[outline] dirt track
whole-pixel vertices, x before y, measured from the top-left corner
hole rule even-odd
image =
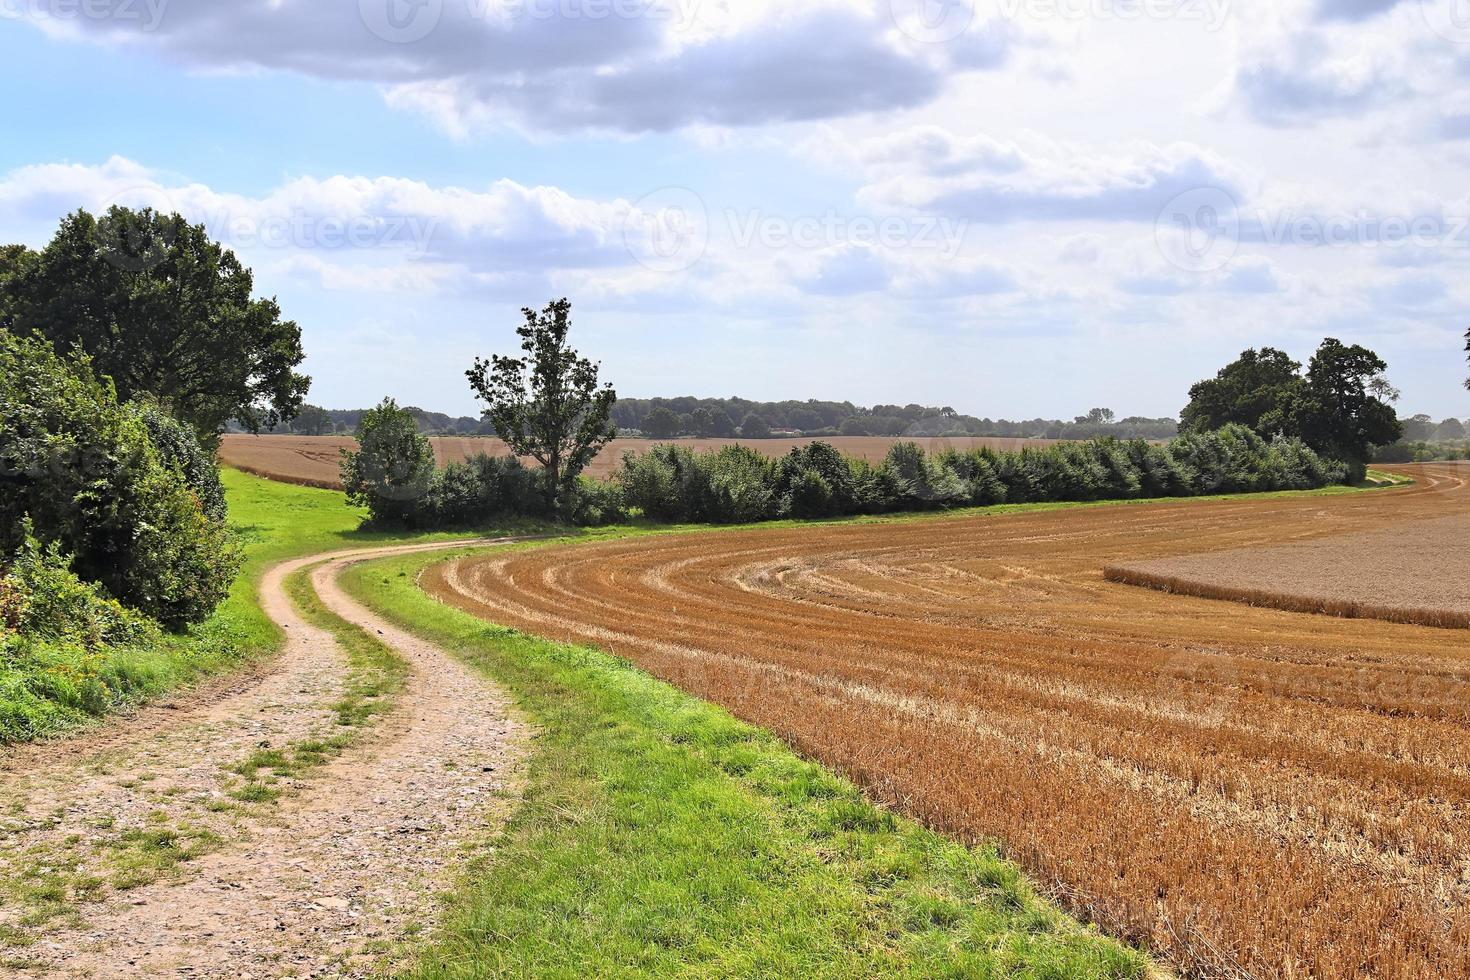
[[[786,737],[804,751],[853,775],[877,797],[960,836],[998,840],[1075,911],[1163,951],[1184,967],[1217,976],[1470,976],[1470,655],[1464,632],[1303,615],[1163,594],[1103,581],[1103,565],[1235,547],[1259,547],[1470,513],[1469,466],[1407,466],[1419,485],[1362,494],[1098,507],[1019,515],[677,536],[471,558],[429,570],[426,586],[464,609],[527,631],[601,646]]]
[[[375,633],[408,661],[412,670],[394,708],[353,746],[276,805],[218,807],[233,782],[227,771],[257,748],[285,748],[305,738],[333,735],[333,703],[342,695],[348,665],[332,635],[303,621],[281,591],[284,577],[322,557],[295,560],[270,571],[261,586],[265,611],[288,631],[287,649],[253,684],[197,701],[184,698],[182,710],[149,712],[66,746],[31,746],[0,775],[0,802],[8,816],[0,869],[9,879],[38,862],[79,862],[79,870],[108,879],[117,840],[132,831],[173,833],[181,844],[213,843],[211,852],[179,866],[180,877],[126,890],[103,889],[71,928],[43,930],[33,946],[0,945],[0,962],[23,963],[47,976],[174,976],[230,978],[366,975],[382,950],[433,919],[433,892],[446,883],[458,842],[505,817],[506,798],[515,795],[524,735],[503,694],[452,656],[389,625],[348,599],[335,584],[335,573],[348,561],[426,547],[407,547],[340,554],[313,573],[313,585],[327,608]],[[25,908],[0,908],[0,924],[16,926]]]

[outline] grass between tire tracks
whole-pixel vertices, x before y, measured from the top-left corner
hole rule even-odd
[[[1071,920],[1033,892],[1020,871],[990,850],[965,847],[867,802],[855,785],[796,755],[775,737],[597,650],[554,643],[495,626],[439,603],[416,588],[417,571],[447,557],[442,553],[381,560],[348,568],[341,579],[348,592],[386,617],[458,654],[510,691],[537,726],[524,800],[502,832],[485,843],[448,900],[444,920],[411,973],[418,977],[544,976],[1137,977],[1149,971],[1147,958]]]

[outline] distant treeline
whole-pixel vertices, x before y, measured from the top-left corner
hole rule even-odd
[[[878,405],[868,408],[848,402],[808,401],[757,402],[740,398],[706,399],[687,397],[618,400],[611,415],[623,438],[671,439],[683,436],[706,438],[764,438],[787,435],[820,437],[847,436],[900,436],[916,438],[955,436],[1054,439],[1116,438],[1162,440],[1176,436],[1179,427],[1173,418],[1130,417],[1118,420],[1110,409],[1095,409],[1070,421],[1056,419],[996,420],[959,414],[949,407]],[[307,404],[293,421],[278,425],[270,431],[306,435],[352,434],[368,409],[330,410]],[[426,435],[495,435],[490,423],[467,416],[455,417],[410,406],[405,408]],[[244,431],[238,424],[231,423],[230,431]]]

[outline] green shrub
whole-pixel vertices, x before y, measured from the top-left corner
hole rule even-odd
[[[157,638],[156,628],[151,621],[107,596],[94,584],[82,581],[71,571],[71,563],[56,543],[43,547],[27,532],[23,544],[0,579],[0,606],[4,607],[3,621],[7,630],[15,635],[76,644],[92,651],[105,645],[137,643]]]
[[[193,491],[206,515],[217,521],[225,520],[227,513],[225,494],[214,457],[201,446],[193,428],[178,421],[156,406],[144,403],[133,403],[147,429],[161,463],[176,470]]]
[[[356,432],[359,449],[354,452],[343,450],[341,465],[341,479],[350,502],[368,509],[371,523],[380,526],[415,526],[429,517],[424,507],[436,474],[434,454],[429,439],[420,432],[412,414],[389,398],[363,414]]]
[[[0,329],[0,554],[15,555],[24,544],[23,521],[30,517],[37,539],[73,555],[72,568],[82,580],[99,583],[112,597],[174,628],[204,620],[227,594],[241,560],[221,518],[211,514],[180,468],[165,460],[152,442],[144,410],[118,404],[110,384],[96,378],[87,359],[64,360],[40,338],[21,338]]]

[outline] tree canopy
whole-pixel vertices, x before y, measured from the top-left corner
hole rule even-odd
[[[1278,426],[1289,391],[1300,379],[1301,364],[1279,350],[1267,347],[1243,351],[1238,359],[1220,370],[1214,378],[1199,382],[1190,388],[1190,401],[1181,414],[1181,429],[1185,431],[1211,431],[1232,423],[1241,424],[1263,433]]]
[[[253,277],[232,252],[210,239],[204,225],[192,225],[179,215],[114,206],[98,219],[82,209],[64,218],[53,240],[37,253],[13,245],[0,250],[0,325],[22,333],[39,330],[60,351],[82,350],[96,371],[111,378],[121,401],[149,393],[172,414],[193,426],[202,441],[212,442],[232,418],[251,431],[291,418],[299,408],[310,380],[295,370],[304,357],[298,325],[283,319],[275,299],[253,299]]]
[[[617,396],[611,384],[598,385],[598,365],[583,357],[566,343],[570,327],[570,301],[564,298],[550,303],[544,310],[523,309],[524,323],[517,331],[525,357],[494,355],[488,361],[478,358],[466,375],[476,396],[487,404],[485,415],[516,455],[531,457],[543,466],[547,506],[554,511],[583,469],[617,433],[610,417]]]
[[[1346,345],[1332,337],[1324,340],[1302,375],[1300,363],[1275,348],[1249,349],[1211,379],[1197,383],[1190,390],[1190,402],[1181,415],[1185,431],[1210,431],[1231,423],[1244,425],[1265,436],[1296,436],[1319,452],[1360,463],[1370,458],[1373,447],[1390,444],[1398,440],[1404,431],[1390,403],[1399,396],[1386,379],[1387,364],[1376,353],[1359,345]]]

